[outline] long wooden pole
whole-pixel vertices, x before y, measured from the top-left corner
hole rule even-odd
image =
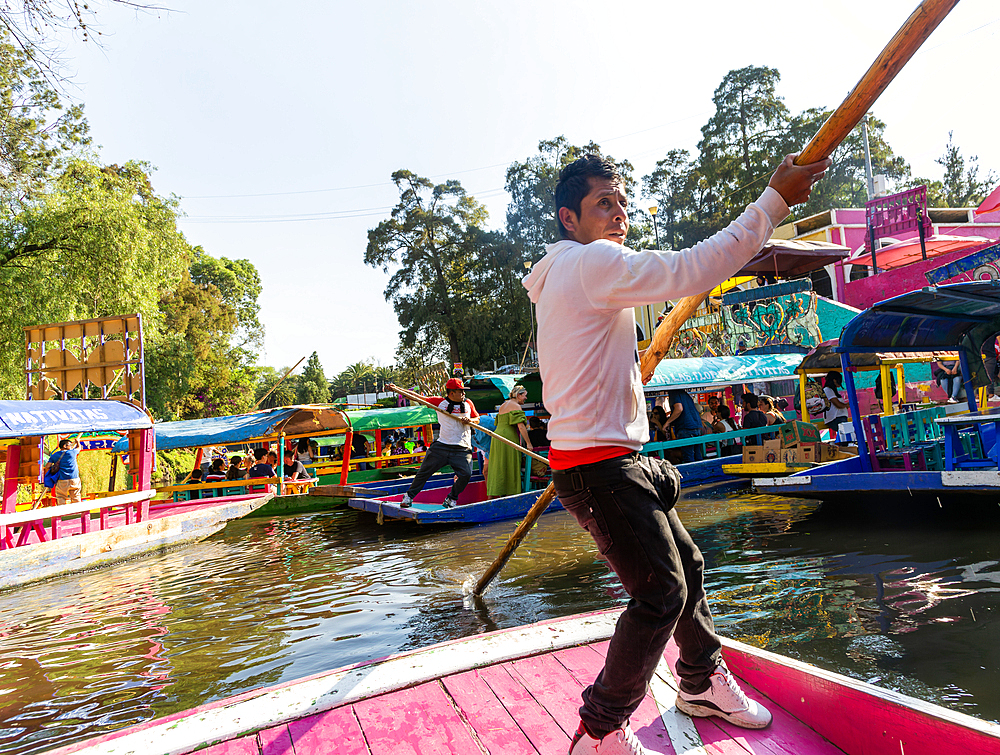
[[[533,459],[543,462],[548,466],[549,462],[545,457],[536,454],[517,443],[483,427],[476,425],[476,429],[514,448]],[[392,384],[385,386],[407,399],[421,404],[436,411],[443,416],[455,419],[447,412],[425,400],[420,396],[410,391],[401,388]]]
[[[924,0],[890,41],[865,75],[818,131],[794,161],[799,165],[809,164],[828,157],[861,120],[878,97],[921,45],[956,4],[959,0]],[[640,362],[643,384],[647,383],[661,360],[665,357],[671,341],[684,323],[706,298],[710,292],[682,298],[657,328]],[[475,586],[472,594],[480,596],[503,567],[538,518],[556,495],[551,482],[510,539],[498,558]]]
[[[255,410],[269,395],[274,392],[277,388],[307,357],[302,357],[296,364],[285,373],[282,377],[254,406]]]

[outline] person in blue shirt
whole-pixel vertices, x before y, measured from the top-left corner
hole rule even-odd
[[[53,490],[58,505],[82,502],[82,487],[77,462],[77,456],[79,452],[79,443],[74,439],[61,439],[58,445],[60,449],[49,457],[46,467],[51,470],[57,470],[57,481]]]
[[[696,404],[686,391],[680,389],[668,391],[668,400],[671,410],[666,420],[666,426],[674,428],[674,434],[677,439],[697,437],[701,435],[702,429],[702,420]],[[701,460],[702,456],[700,447],[692,446],[686,446],[681,449],[683,463]]]

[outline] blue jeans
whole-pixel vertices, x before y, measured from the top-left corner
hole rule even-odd
[[[710,677],[721,657],[721,643],[715,632],[703,585],[703,556],[672,509],[679,497],[680,475],[669,462],[633,454],[553,473],[553,481],[561,503],[589,533],[631,597],[611,640],[604,667],[593,684],[584,691],[580,717],[592,734],[602,736],[625,723],[640,703],[670,636],[675,636],[680,653],[676,669],[682,690],[696,695],[709,687]]]
[[[450,465],[455,473],[455,480],[449,494],[450,499],[457,501],[459,494],[464,490],[471,478],[472,474],[471,466],[472,454],[471,450],[458,446],[447,445],[436,441],[431,444],[417,473],[407,493],[413,499],[423,488],[429,478],[444,466]]]
[[[701,446],[687,446],[680,449],[682,455],[681,459],[681,463],[685,463],[702,460]],[[701,431],[700,427],[696,429],[675,429],[675,433],[676,439],[684,439],[700,437]]]

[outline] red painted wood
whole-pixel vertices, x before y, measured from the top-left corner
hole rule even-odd
[[[91,517],[90,512],[84,512],[81,516],[80,521],[81,533],[85,534],[91,532]]]
[[[470,729],[452,705],[439,683],[428,683],[373,698],[355,704],[354,709],[363,730],[372,755],[451,755],[455,753],[478,754],[481,750]]]
[[[50,525],[51,529],[51,539],[56,540],[60,538],[60,531],[61,517],[56,516],[51,519]]]
[[[296,750],[293,745],[292,739],[288,728],[285,724],[280,726],[258,732],[257,739],[257,743],[260,749],[260,755],[296,755]]]
[[[531,743],[541,755],[566,755],[572,734],[563,730],[552,717],[503,665],[480,669],[480,678],[486,681],[495,694],[519,725]]]
[[[321,755],[335,751],[339,755],[370,755],[361,727],[351,706],[343,706],[338,708],[291,722],[287,727],[292,738],[296,755]]]
[[[489,752],[505,755],[537,755],[538,751],[532,745],[515,720],[503,705],[478,671],[471,671],[451,676],[443,680],[445,688]]]
[[[257,743],[257,735],[251,735],[239,739],[221,743],[198,751],[199,755],[260,755],[260,751]]]

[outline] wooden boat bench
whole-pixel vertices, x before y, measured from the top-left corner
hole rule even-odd
[[[0,515],[0,551],[26,545],[32,532],[36,533],[41,542],[59,539],[63,517],[80,516],[81,528],[83,534],[93,531],[91,513],[95,510],[99,511],[98,530],[109,529],[112,510],[124,506],[127,525],[138,523],[149,519],[149,502],[156,494],[156,489],[150,489],[92,499],[75,504],[67,504]],[[48,533],[44,525],[44,520],[51,520]]]

